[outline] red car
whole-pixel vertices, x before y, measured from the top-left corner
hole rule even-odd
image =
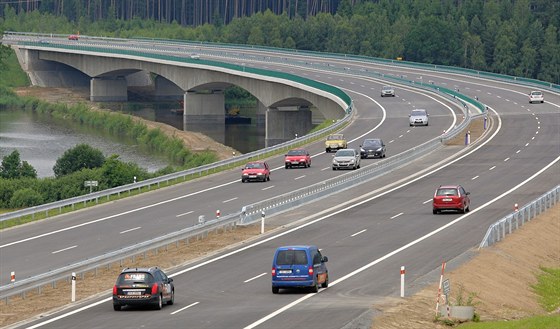
[[[294,166],[302,166],[306,168],[311,166],[311,158],[308,152],[304,149],[293,149],[288,152],[285,156],[285,167],[286,169],[290,168]]]
[[[252,162],[248,162],[242,170],[242,175],[241,179],[242,183],[249,181],[260,181],[264,182],[270,180],[270,167],[266,162],[262,161],[256,161]]]
[[[72,34],[74,35],[69,35],[68,38],[68,40],[77,40],[79,39],[78,35],[76,35]]]
[[[438,187],[434,194],[433,199],[433,214],[437,214],[444,210],[456,210],[461,213],[465,213],[469,211],[470,205],[470,192],[466,192],[462,186],[458,185],[447,185]]]

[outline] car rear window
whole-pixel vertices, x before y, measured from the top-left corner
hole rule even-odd
[[[457,189],[451,188],[449,189],[438,189],[436,195],[441,196],[457,196],[458,194],[458,193]]]
[[[128,273],[123,273],[119,276],[117,284],[143,283],[151,283],[153,282],[153,278],[151,274],[144,272],[126,272]]]
[[[343,139],[343,135],[331,135],[326,139],[331,140],[341,140]]]
[[[278,252],[276,261],[277,265],[307,265],[308,263],[306,250],[282,250]]]

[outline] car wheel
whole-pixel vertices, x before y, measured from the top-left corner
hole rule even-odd
[[[435,209],[433,209],[433,213],[434,215],[438,214],[439,211]]]
[[[323,282],[321,286],[324,288],[327,288],[329,284],[329,279],[328,272],[326,278],[325,282]]]
[[[337,169],[334,167],[332,167],[333,172],[335,170]]]
[[[326,153],[329,153],[330,151],[327,147],[325,150]]]
[[[121,309],[121,305],[118,305],[114,304],[113,307],[114,311],[120,311]]]
[[[245,183],[245,179],[241,179],[241,182],[244,183]]]
[[[158,297],[158,302],[155,306],[155,307],[157,310],[161,310],[163,307],[163,302],[161,293]]]
[[[268,181],[270,181],[270,176],[267,176],[266,179]]]
[[[285,165],[285,169],[288,169],[290,167],[287,165]]]
[[[311,163],[310,161],[307,165],[308,168],[311,167]]]
[[[469,212],[470,211],[470,207],[468,205],[465,210],[465,212]]]
[[[358,164],[357,167],[357,169],[359,169],[361,165],[362,164]]]
[[[274,294],[278,294],[279,293],[279,289],[278,287],[274,287],[273,285],[272,289],[272,293]]]
[[[172,290],[171,294],[171,298],[167,303],[167,305],[173,305],[174,303],[174,290]]]

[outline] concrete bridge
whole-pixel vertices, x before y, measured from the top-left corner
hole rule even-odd
[[[265,140],[266,146],[271,146],[294,138],[295,134],[302,136],[312,128],[312,108],[320,113],[325,119],[339,119],[344,116],[349,105],[349,101],[338,95],[329,90],[336,88],[318,83],[313,84],[303,78],[287,74],[262,70],[208,60],[188,55],[181,57],[129,50],[116,50],[87,44],[75,45],[67,45],[64,40],[54,44],[51,38],[49,41],[22,42],[12,43],[22,68],[28,73],[33,85],[48,87],[90,87],[90,101],[103,102],[127,102],[129,89],[133,87],[150,87],[150,97],[157,100],[168,99],[184,99],[183,123],[225,125],[224,90],[233,85],[241,87],[256,97],[258,101],[257,123],[266,126]]]

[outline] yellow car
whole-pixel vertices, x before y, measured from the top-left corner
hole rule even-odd
[[[325,149],[327,153],[331,152],[331,150],[346,149],[347,147],[347,142],[343,134],[332,134],[328,136],[325,142]]]

